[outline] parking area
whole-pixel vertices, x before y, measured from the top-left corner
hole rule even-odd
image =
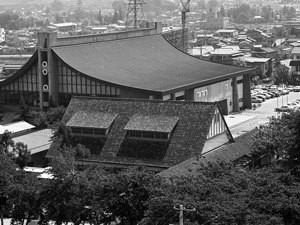
[[[255,128],[263,124],[267,123],[272,116],[279,116],[284,112],[275,111],[276,108],[281,108],[282,106],[286,106],[290,104],[300,98],[300,92],[293,92],[293,91],[288,94],[277,97],[271,98],[261,103],[259,107],[252,109],[246,110],[236,114],[225,116],[225,120],[230,128],[233,137],[236,137]]]

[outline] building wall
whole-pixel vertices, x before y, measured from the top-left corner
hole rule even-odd
[[[233,79],[229,79],[224,81],[209,85],[208,85],[194,89],[194,101],[205,102],[211,102],[220,101],[226,99],[227,103],[228,111],[231,112],[233,111],[232,100],[233,97],[231,84]]]

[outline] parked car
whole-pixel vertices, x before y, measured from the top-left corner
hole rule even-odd
[[[288,112],[292,110],[292,109],[287,106],[282,106],[279,108],[275,108],[275,111],[280,112]]]
[[[299,106],[298,105],[297,103],[288,103],[287,106],[291,109],[293,109]]]
[[[270,96],[269,94],[265,92],[261,92],[260,94],[259,92],[259,95],[263,95],[267,98],[265,99],[270,99],[271,98],[271,94]]]
[[[271,96],[271,98],[277,97],[275,96],[277,95],[272,92],[268,91],[267,94]]]
[[[255,95],[255,97],[262,99],[262,101],[265,101],[266,100],[266,96],[258,94],[259,95]]]
[[[278,91],[282,92],[283,95],[289,94],[290,91],[284,88],[280,87],[279,89],[278,87]]]
[[[255,89],[256,88],[257,89],[261,89],[266,87],[263,85],[256,85]]]
[[[264,101],[262,99],[255,96],[251,97],[251,102],[254,103],[261,103]]]
[[[286,87],[286,90],[293,91],[294,91],[294,86],[289,85],[289,86]]]
[[[271,85],[269,89],[272,90],[277,90],[277,85]]]
[[[294,86],[294,87],[293,91],[296,92],[300,92],[300,86]]]
[[[281,95],[276,91],[270,91],[270,93],[272,93],[275,97],[279,97]]]

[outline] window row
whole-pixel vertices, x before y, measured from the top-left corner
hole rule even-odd
[[[38,82],[37,67],[35,64],[32,68],[23,75],[17,79],[10,83],[6,85],[2,88],[2,90],[11,91],[20,91],[18,92],[27,91],[37,91],[38,89]]]
[[[203,91],[198,91],[197,90],[196,95],[198,98],[207,96],[208,95],[208,91],[206,90],[201,90]]]
[[[107,96],[120,96],[120,90],[121,89],[106,85],[99,85],[95,86],[70,84],[59,84],[59,92],[62,93],[78,94],[83,95],[93,95],[100,96],[98,95]]]
[[[169,138],[169,133],[159,132],[154,132],[142,131],[138,131],[131,130],[127,131],[127,137],[142,138],[153,139],[168,140]]]
[[[118,88],[113,87],[109,85],[88,79],[86,77],[79,75],[79,73],[72,70],[67,67],[67,66],[60,62],[58,62],[58,84],[59,92],[62,93],[69,93],[83,95],[109,96],[120,96],[120,89]]]
[[[71,127],[71,130],[73,134],[78,134],[95,135],[106,135],[106,129],[96,128],[92,128],[76,127]]]
[[[20,99],[23,99],[27,105],[33,106],[37,106],[38,104],[39,94],[38,92],[26,91],[19,92],[17,91],[6,91],[0,88],[0,100],[1,104],[18,104],[20,103]]]

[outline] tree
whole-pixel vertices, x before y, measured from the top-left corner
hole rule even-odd
[[[63,2],[60,0],[54,0],[50,5],[51,10],[54,11],[58,11],[62,10],[63,6]]]
[[[29,108],[25,101],[24,100],[22,96],[20,102],[20,107],[18,115],[16,119],[14,120],[17,121],[21,120],[28,121],[30,115],[29,114]]]
[[[285,66],[281,64],[280,63],[279,61],[277,64],[276,62],[275,69],[276,73],[275,74],[275,84],[280,84],[284,83],[286,84],[290,83],[290,79],[288,75],[289,71],[289,69]]]
[[[264,17],[265,21],[266,22],[270,22],[270,21],[272,18],[272,7],[271,9],[270,5],[266,6],[263,6],[261,10],[262,12],[262,16]]]
[[[105,212],[111,212],[110,220],[114,221],[117,217],[120,221],[120,224],[136,224],[141,221],[147,208],[147,204],[150,193],[154,186],[155,185],[159,186],[158,177],[156,180],[153,174],[147,172],[140,168],[135,168],[123,171],[115,175],[109,175],[103,178],[103,179],[97,188],[97,190],[101,190],[95,195],[94,204],[95,209],[100,209]],[[104,206],[104,209],[100,208]]]
[[[245,23],[249,22],[249,18],[247,14],[243,12],[239,13],[239,14],[237,18],[237,21],[241,23]]]
[[[233,166],[229,164],[219,163],[214,164],[209,163],[207,166],[203,165],[195,175],[187,177],[174,177],[170,179],[170,183],[157,188],[156,193],[150,196],[148,210],[143,220],[140,224],[146,225],[151,224],[162,224],[177,223],[178,219],[178,213],[173,209],[173,205],[182,204],[187,207],[196,209],[196,212],[185,212],[184,219],[192,224],[220,224],[224,225],[235,224],[264,224],[268,225],[275,224],[299,224],[300,202],[298,197],[300,184],[296,180],[294,176],[284,171],[279,167],[272,167],[261,169],[248,170]],[[293,220],[293,223],[286,223]]]
[[[31,154],[29,150],[27,149],[27,145],[21,142],[17,142],[14,146],[12,150],[9,154],[9,155],[14,162],[22,169],[26,166],[31,162]]]
[[[225,10],[223,5],[221,5],[220,12],[220,16],[225,17],[226,15]]]
[[[31,220],[38,217],[40,208],[38,204],[38,194],[40,190],[41,186],[41,181],[37,180],[36,174],[31,174],[27,173],[22,170],[18,170],[14,176],[14,181],[9,187],[9,202],[12,207],[11,213],[12,217],[12,223],[17,223],[24,224],[24,220],[26,220],[26,225],[28,225]]]
[[[1,225],[5,225],[4,224],[3,218],[5,210],[8,212],[10,208],[8,206],[8,196],[10,184],[14,182],[14,174],[16,170],[16,168],[13,162],[4,154],[0,153],[0,211],[1,221]]]
[[[103,21],[103,19],[102,14],[100,9],[97,17],[98,22],[99,20],[100,25],[102,25]]]
[[[217,0],[209,0],[207,3],[207,7],[208,9],[212,9],[213,11],[217,8],[219,3],[218,2]]]
[[[38,128],[51,128],[56,129],[59,125],[59,124],[62,119],[66,109],[62,106],[57,106],[59,107],[50,108],[46,111],[41,111],[43,112],[37,111],[30,111],[28,121],[34,125]]]
[[[11,133],[7,130],[5,130],[3,134],[0,135],[0,155],[2,154],[7,155],[9,151],[9,147],[13,147],[14,145],[14,143],[11,137]]]
[[[78,8],[82,8],[83,4],[82,0],[78,0],[77,2],[77,6]]]
[[[204,0],[199,0],[197,3],[198,8],[202,10],[206,9],[206,1]]]
[[[269,124],[261,126],[255,134],[253,138],[252,155],[255,160],[267,156],[271,159],[274,159],[281,162],[290,169],[295,169],[296,172],[300,166],[300,154],[299,150],[300,142],[300,112],[298,111],[294,112],[292,111],[288,113],[284,113],[280,118],[271,117]]]
[[[113,15],[112,22],[112,23],[116,24],[118,20],[119,17],[118,12],[119,11],[115,10]]]

